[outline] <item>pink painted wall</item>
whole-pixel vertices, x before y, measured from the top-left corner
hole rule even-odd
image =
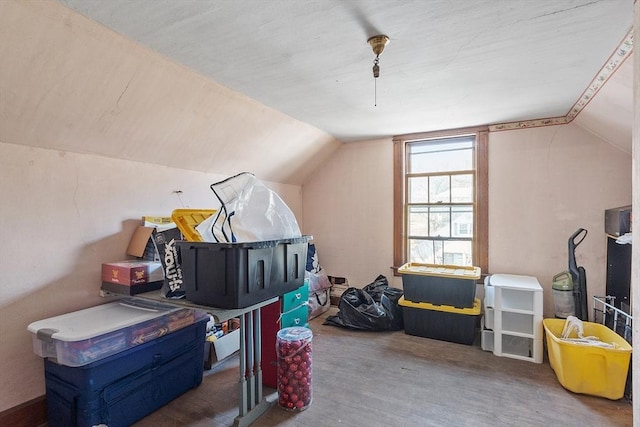
[[[568,268],[568,237],[580,227],[588,230],[588,237],[576,250],[578,264],[584,266],[587,272],[589,295],[604,293],[605,258],[604,209],[631,204],[631,156],[574,124],[491,133],[489,137],[489,272],[535,275],[545,290],[545,315],[553,316],[553,303],[550,290],[552,276]],[[303,213],[306,231],[313,234],[318,246],[320,261],[330,275],[346,276],[352,285],[364,286],[380,274],[384,274],[399,287],[402,281],[391,276],[393,208],[392,165],[393,161],[392,144],[390,139],[349,144],[342,147],[326,166],[317,171],[303,188]]]
[[[9,144],[0,143],[0,201],[0,233],[4,244],[0,245],[0,358],[0,411],[4,410],[44,394],[44,377],[42,359],[33,353],[27,326],[34,321],[107,302],[99,296],[101,263],[125,259],[128,241],[143,215],[167,216],[177,208],[214,209],[219,205],[209,186],[228,175],[210,174],[130,161]],[[284,199],[301,223],[302,194],[300,186],[272,183],[266,183]],[[175,189],[183,192],[179,198],[173,193]]]

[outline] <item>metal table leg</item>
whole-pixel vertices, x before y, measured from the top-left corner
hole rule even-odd
[[[260,309],[256,308],[240,316],[240,388],[239,416],[234,420],[234,427],[247,427],[272,406],[277,401],[277,392],[263,399],[262,384],[261,353],[261,336]]]

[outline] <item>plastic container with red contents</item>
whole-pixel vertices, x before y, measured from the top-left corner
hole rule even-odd
[[[277,382],[279,406],[288,411],[301,411],[307,408],[312,402],[312,343],[313,333],[309,328],[296,326],[282,329],[277,333],[276,345],[277,363]]]

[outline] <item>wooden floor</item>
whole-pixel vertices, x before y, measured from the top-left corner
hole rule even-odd
[[[322,324],[327,314],[336,314],[333,306],[330,311],[310,322],[313,333],[313,403],[303,412],[291,413],[274,406],[257,420],[251,427],[280,426],[320,427],[325,426],[499,426],[632,426],[632,404],[626,400],[612,401],[602,398],[571,393],[560,385],[547,360],[540,364],[499,357],[481,350],[478,337],[473,347],[407,335],[403,332],[359,332]],[[238,363],[236,355],[206,373],[202,384],[134,425],[137,427],[196,426],[232,426],[237,413],[238,381]]]

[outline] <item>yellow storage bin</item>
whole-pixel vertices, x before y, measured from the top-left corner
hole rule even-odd
[[[179,229],[186,240],[192,242],[202,242],[203,240],[196,228],[201,222],[208,218],[216,212],[216,210],[190,209],[177,209],[172,212],[171,218]]]
[[[397,270],[402,276],[404,296],[408,301],[438,305],[451,306],[459,308],[473,308],[476,291],[476,283],[481,277],[480,267],[466,266],[440,265],[416,263],[407,263]]]
[[[576,393],[593,395],[615,400],[623,398],[632,349],[631,345],[612,330],[601,324],[589,322],[583,322],[584,337],[595,336],[605,343],[613,343],[616,348],[605,348],[561,340],[565,319],[544,319],[543,323],[545,331],[547,348],[550,363],[561,385],[565,388]],[[570,338],[576,338],[574,333]]]

